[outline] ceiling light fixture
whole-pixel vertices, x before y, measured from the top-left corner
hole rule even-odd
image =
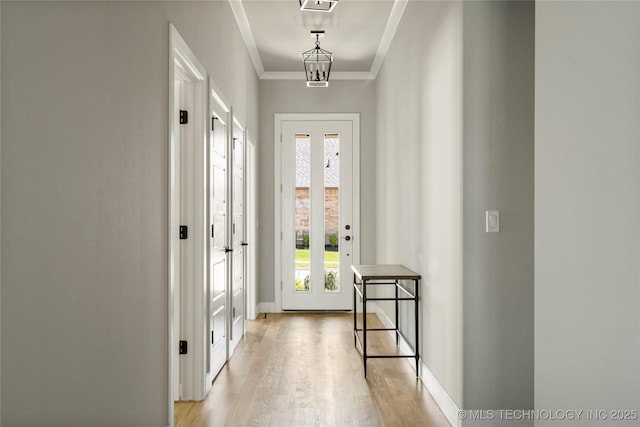
[[[299,0],[300,10],[305,11],[331,12],[337,4],[338,0]]]
[[[307,51],[302,53],[302,57],[304,65],[307,83],[307,87],[328,87],[329,76],[333,60],[333,54],[330,52],[320,48],[319,38],[324,37],[324,30],[311,30],[311,36],[316,38],[315,47]]]

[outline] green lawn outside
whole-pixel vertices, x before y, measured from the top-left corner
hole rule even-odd
[[[296,267],[304,268],[308,268],[310,264],[309,257],[310,249],[296,249],[296,255],[295,259],[296,263]],[[324,256],[325,268],[339,268],[339,252],[335,251],[325,251]]]

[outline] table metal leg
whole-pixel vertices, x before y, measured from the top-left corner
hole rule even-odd
[[[418,284],[418,280],[414,280],[414,295],[415,317],[415,349],[416,371],[416,375],[418,378],[420,377],[419,372],[419,320],[418,315],[419,317],[419,309]]]
[[[395,326],[396,344],[396,348],[399,344],[399,314],[398,287],[399,283],[396,279],[394,288],[395,290]]]
[[[354,272],[353,279],[353,309],[354,331],[354,346],[357,347],[357,303],[356,280],[356,276]]]
[[[362,280],[363,307],[363,313],[362,311],[363,321],[363,326],[362,330],[363,334],[363,358],[364,372],[364,376],[366,379],[367,371],[367,365],[366,367],[367,359],[367,312],[366,308],[367,298],[367,290],[366,281]]]

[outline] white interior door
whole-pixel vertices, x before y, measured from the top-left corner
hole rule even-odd
[[[352,310],[351,271],[354,235],[353,220],[353,121],[283,121],[281,128],[282,134],[281,165],[282,175],[281,214],[282,310]]]
[[[232,260],[231,287],[231,302],[230,306],[231,312],[231,321],[229,345],[231,354],[244,334],[245,300],[245,222],[245,167],[244,163],[245,155],[245,136],[244,127],[234,119],[232,132],[231,163],[231,186],[232,202],[231,207],[232,217],[231,228]]]
[[[208,342],[208,367],[209,381],[212,381],[227,360],[227,322],[228,254],[226,248],[228,223],[227,208],[227,179],[228,111],[225,106],[218,102],[210,90],[210,102],[211,108],[209,144],[208,193],[209,217],[210,231],[208,249],[209,256],[208,275],[208,317],[209,333],[207,338]]]

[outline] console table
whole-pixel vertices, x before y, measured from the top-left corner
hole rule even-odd
[[[354,324],[354,345],[362,354],[365,378],[367,373],[367,358],[415,358],[417,377],[419,373],[419,305],[418,300],[420,275],[401,265],[352,265],[353,276],[353,302]],[[406,355],[369,355],[367,349],[367,332],[372,331],[394,331],[396,338],[396,346],[398,346],[401,333],[398,326],[399,318],[399,301],[413,301],[415,309],[415,343],[414,354]],[[393,328],[368,328],[366,318],[367,301],[395,301],[395,324]],[[369,297],[367,293],[370,286],[393,286],[395,290],[393,297]],[[357,298],[358,294],[362,299],[363,309],[362,328],[358,328],[357,319]],[[405,288],[400,282],[401,280],[414,281],[413,292]],[[359,332],[363,333],[361,341]]]

